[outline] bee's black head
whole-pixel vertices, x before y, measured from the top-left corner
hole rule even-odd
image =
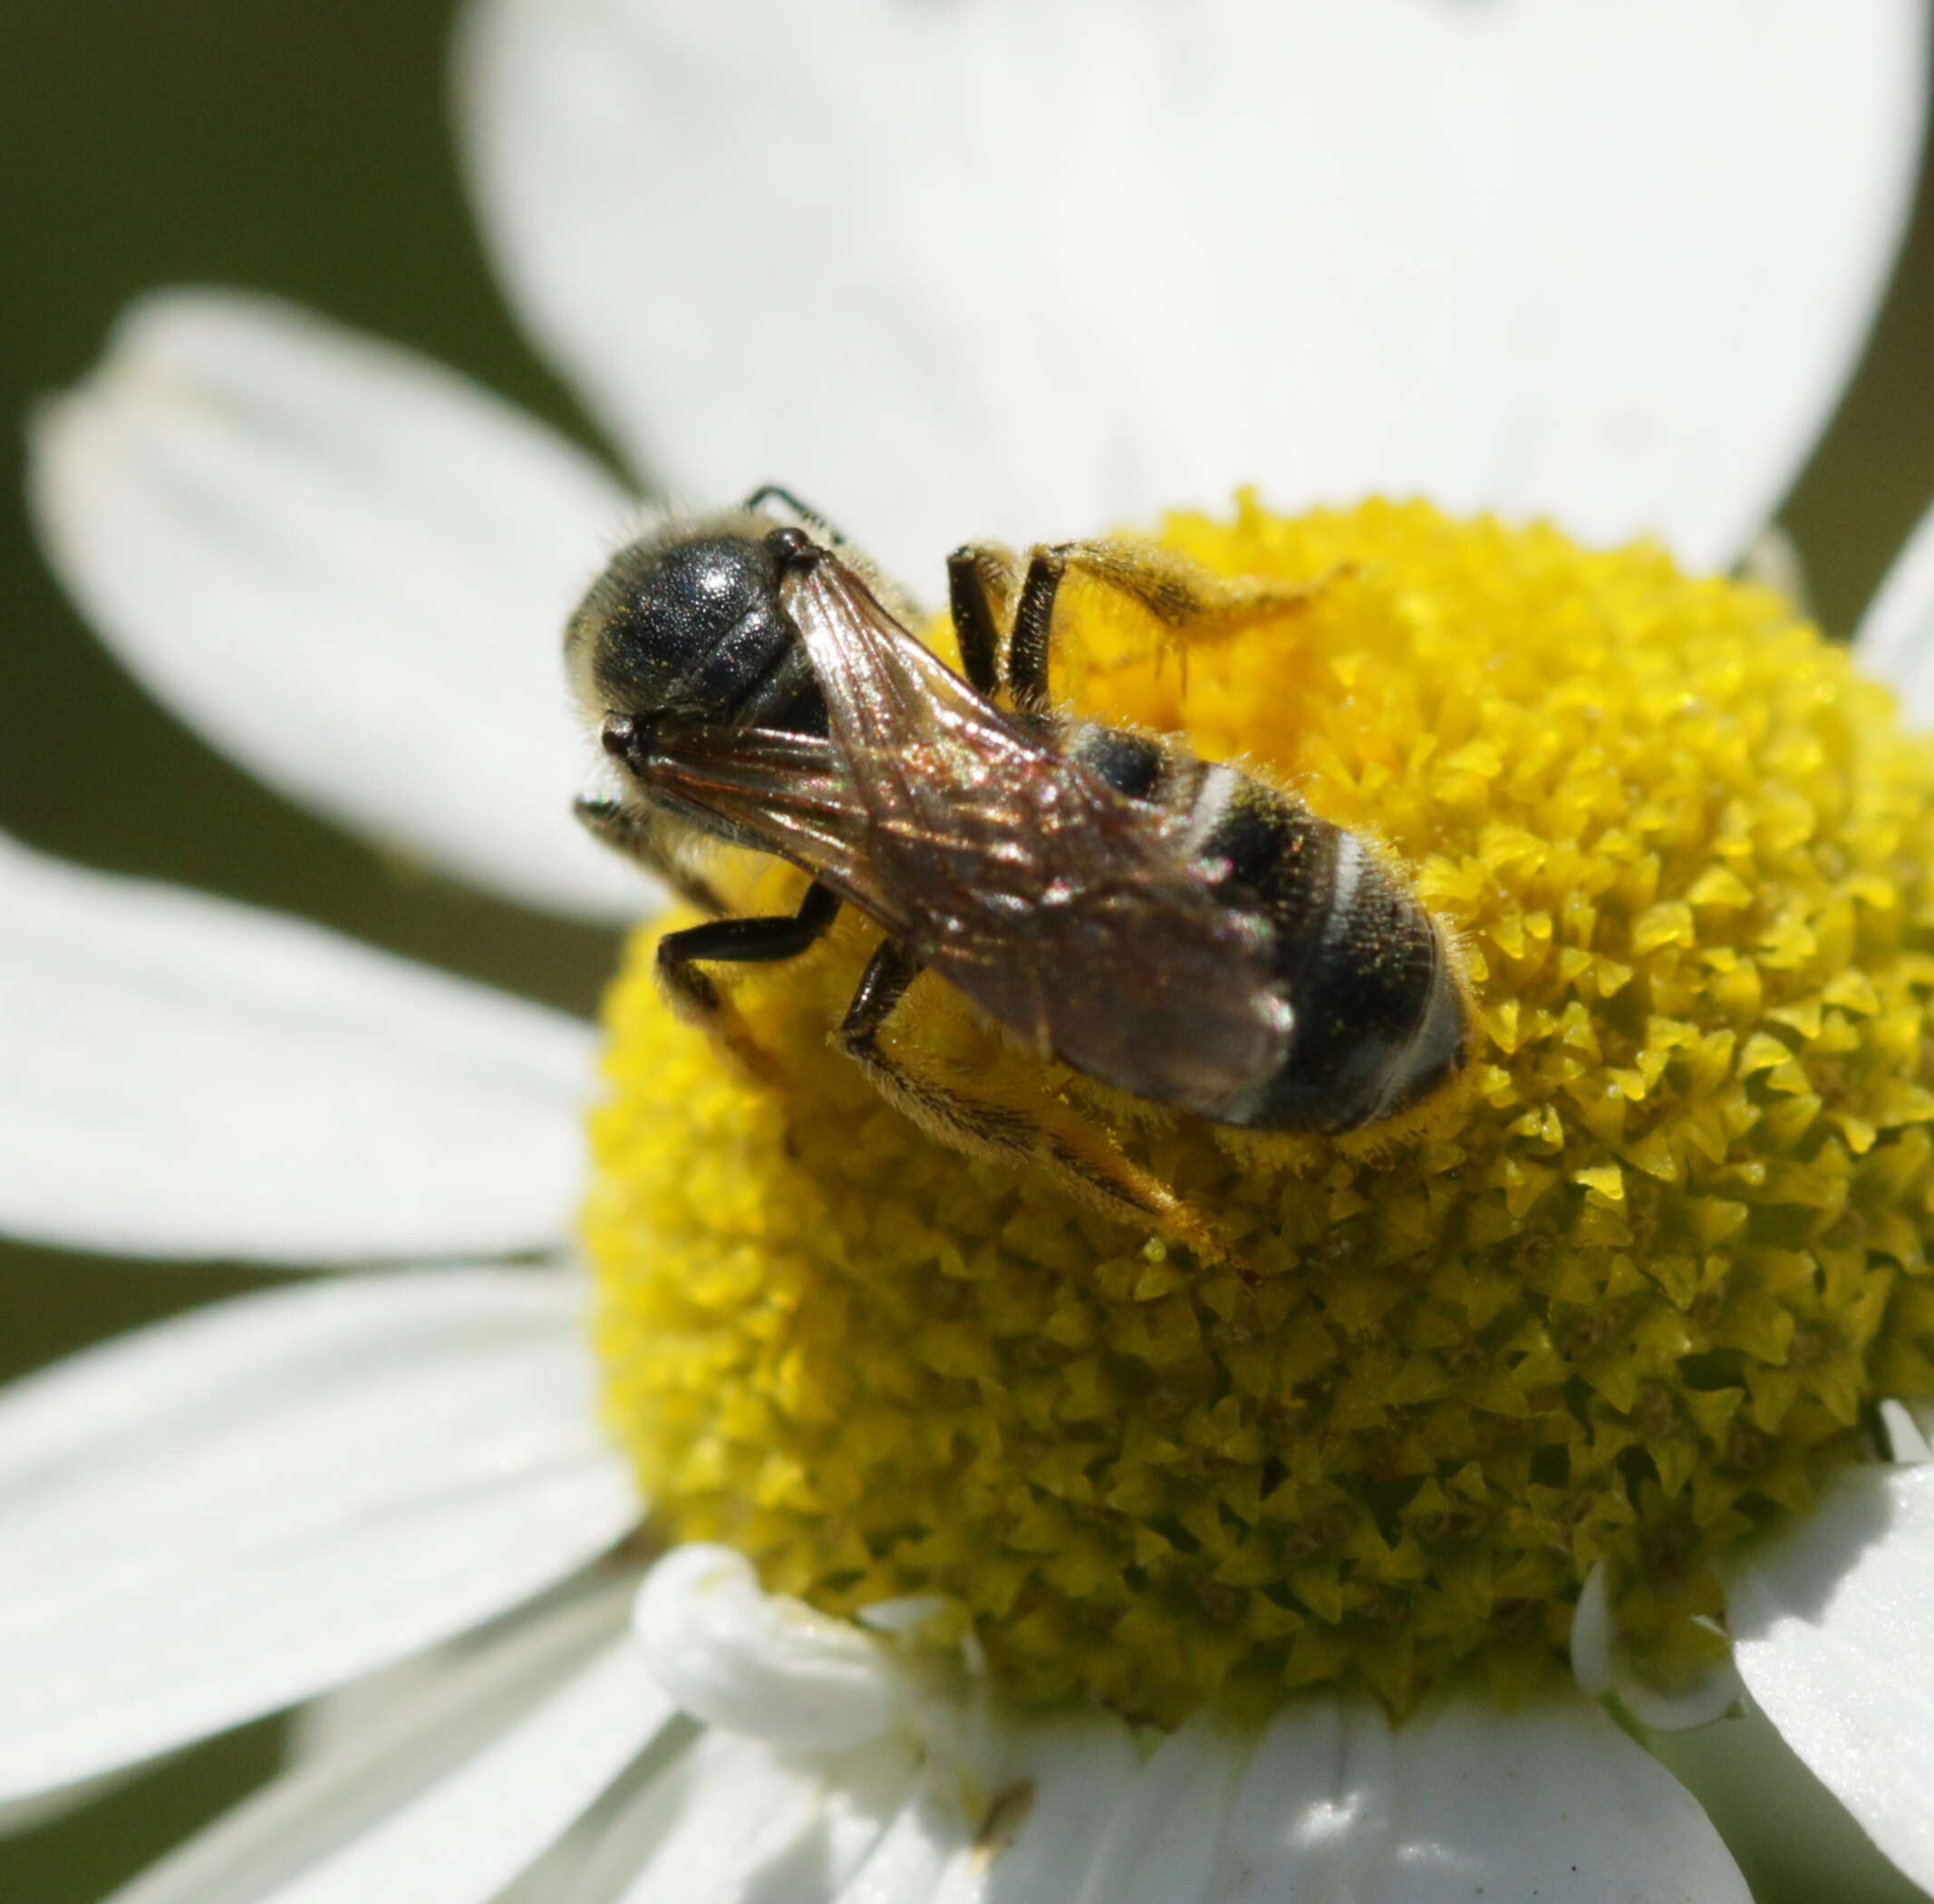
[[[826,720],[794,626],[780,600],[779,577],[796,555],[763,517],[733,516],[656,532],[620,550],[566,625],[566,663],[587,719],[595,726],[614,716],[649,720],[674,713],[726,725],[762,725],[823,732]]]

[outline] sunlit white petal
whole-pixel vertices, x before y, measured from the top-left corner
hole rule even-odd
[[[1215,1878],[1204,1893],[1216,1904],[1267,1904],[1301,1890],[1312,1897],[1378,1897],[1395,1808],[1395,1747],[1390,1725],[1381,1709],[1364,1698],[1316,1698],[1294,1703],[1272,1723],[1246,1761],[1219,1834]]]
[[[927,588],[962,536],[1078,533],[1256,479],[1279,506],[1415,487],[1447,505],[1550,510],[1593,538],[1656,527],[1699,564],[1729,555],[1776,498],[1841,388],[1898,238],[1913,169],[1924,70],[1921,10],[1910,0],[1820,6],[1799,0],[1632,0],[1616,8],[1097,0],[918,7],[872,0],[699,8],[670,0],[484,0],[472,11],[460,96],[485,220],[514,295],[643,466],[710,499],[785,479]]]
[[[1252,1741],[1199,1717],[1165,1739],[1126,1793],[1078,1897],[1081,1904],[1190,1904],[1204,1896],[1216,1861],[1218,1840]]]
[[[556,643],[566,613],[625,525],[626,496],[585,458],[495,399],[425,361],[259,296],[179,291],[149,297],[123,318],[104,363],[71,394],[44,407],[34,428],[33,501],[44,544],[58,572],[122,660],[169,704],[264,779],[382,842],[423,854],[449,871],[525,902],[610,916],[637,911],[642,884],[583,837],[567,813],[585,758],[561,687]]]
[[[1934,509],[1928,511],[1903,551],[1900,554],[1857,632],[1855,649],[1864,665],[1888,681],[1900,696],[1907,718],[1918,727],[1934,726]]]
[[[490,1645],[441,1659],[407,1701],[363,1710],[362,1725],[317,1753],[118,1894],[113,1904],[480,1904],[556,1838],[664,1723],[666,1707],[641,1680],[637,1659],[623,1633],[623,1598],[606,1591],[509,1633],[493,1633]]]
[[[1837,1478],[1813,1513],[1737,1567],[1728,1582],[1728,1618],[1740,1671],[1753,1696],[1796,1754],[1850,1811],[1893,1862],[1923,1887],[1934,1887],[1934,1807],[1928,1800],[1934,1755],[1934,1464],[1859,1468]]]
[[[279,1707],[396,1659],[510,1608],[597,1554],[636,1519],[625,1465],[597,1435],[578,1290],[547,1272],[445,1271],[380,1276],[276,1290],[191,1314],[57,1365],[7,1392],[0,1418],[0,1800],[57,1789]]]
[[[1746,1889],[1719,1840],[1687,1793],[1596,1708],[1579,1698],[1554,1698],[1506,1712],[1475,1702],[1442,1702],[1395,1726],[1369,1702],[1319,1696],[1293,1700],[1260,1736],[1196,1723],[1165,1741],[1123,1805],[1088,1882],[1080,1904],[1273,1904],[1289,1898],[1375,1898],[1382,1904],[1434,1904],[1455,1897],[1561,1898],[1572,1904],[1679,1896],[1745,1904]]]
[[[1559,1898],[1570,1904],[1625,1904],[1631,1899],[1697,1898],[1703,1904],[1751,1904],[1745,1883],[1715,1830],[1687,1792],[1599,1708],[1574,1696],[1504,1710],[1475,1700],[1452,1701],[1413,1717],[1394,1732],[1393,1800],[1378,1897],[1388,1904],[1432,1904],[1449,1897]]]
[[[1078,1895],[1104,1832],[1135,1789],[1139,1756],[1125,1725],[1110,1715],[1085,1714],[1006,1716],[993,1720],[966,1759],[935,1749],[904,1806],[884,1831],[871,1853],[836,1896],[839,1904],[1068,1904]]]
[[[1861,1900],[1861,1904],[1921,1904],[1925,1895],[1890,1865],[1842,1806],[1800,1762],[1765,1715],[1748,1700],[1740,1711],[1708,1727],[1655,1735],[1646,1744],[1695,1797],[1737,1858],[1757,1898]]]
[[[532,1247],[564,1235],[583,1170],[576,1110],[591,1076],[592,1031],[573,1019],[357,945],[313,925],[176,888],[82,870],[0,842],[0,1228],[59,1243],[143,1255],[229,1256],[289,1263]]]
[[[936,1895],[936,1904],[1060,1904],[1079,1896],[1107,1831],[1134,1797],[1141,1760],[1127,1726],[1110,1714],[1009,1716],[991,1728],[985,1781],[989,1803],[964,1852],[957,1852]]]

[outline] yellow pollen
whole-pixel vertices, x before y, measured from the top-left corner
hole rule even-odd
[[[826,1042],[878,933],[851,915],[807,958],[722,981],[785,1082],[754,1084],[659,1000],[646,927],[609,1000],[608,1099],[592,1123],[597,1170],[584,1223],[599,1279],[605,1410],[670,1537],[735,1543],[769,1586],[843,1615],[905,1594],[936,1596],[935,1641],[975,1632],[998,1678],[1023,1697],[1085,1694],[1167,1724],[1211,1698],[1275,1701],[1286,1688],[1354,1680],[1397,1708],[1458,1669],[1480,1669],[1506,1692],[1560,1655],[1586,1571],[1610,1559],[1626,1646],[1666,1677],[1700,1659],[1723,1602],[1712,1563],[1726,1547],[1807,1507],[1826,1472],[1859,1453],[1873,1400],[1934,1393],[1934,1295],[1924,1252],[1934,1179],[1928,1041],[1934,986],[1934,746],[1901,733],[1891,699],[1769,591],[1682,575],[1657,546],[1585,551],[1552,527],[1452,519],[1417,502],[1279,518],[1243,498],[1232,522],[1176,514],[1162,539],[1219,571],[1312,584],[1301,613],[1168,655],[1132,611],[1071,583],[1058,622],[1059,686],[1086,712],[1184,733],[1206,759],[1237,759],[1378,844],[1457,939],[1475,1002],[1468,1070],[1404,1131],[1338,1141],[1255,1137],[1156,1109],[1013,1052],[941,982],[923,978],[885,1034],[1009,1102],[1073,1102],[1223,1230],[1247,1274],[1201,1266],[1075,1203],[1043,1175],[967,1160],[921,1134]],[[748,858],[721,872],[736,901],[767,911],[796,902],[799,875]]]

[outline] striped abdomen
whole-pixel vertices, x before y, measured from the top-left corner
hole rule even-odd
[[[1066,752],[1122,794],[1148,801],[1185,822],[1188,850],[1231,907],[1261,913],[1273,931],[1272,966],[1294,1019],[1286,1060],[1273,1077],[1255,1080],[1212,1113],[1219,1121],[1260,1129],[1347,1131],[1392,1115],[1420,1100],[1463,1063],[1465,1014],[1441,932],[1426,910],[1398,883],[1359,836],[1315,816],[1301,801],[1223,764],[1207,764],[1145,735],[1086,722],[1070,724],[1061,738]]]

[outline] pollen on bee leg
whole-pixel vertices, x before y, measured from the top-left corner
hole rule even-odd
[[[971,1155],[980,1155],[1043,1173],[1067,1192],[1116,1220],[1152,1226],[1187,1246],[1202,1263],[1224,1262],[1230,1252],[1210,1218],[1193,1209],[1157,1177],[1133,1164],[1103,1125],[1032,1079],[1033,1089],[1020,1092],[950,1081],[931,1060],[890,1055],[871,1035],[842,1038],[840,1045],[887,1101],[935,1137]]]
[[[1098,1115],[1132,1168],[1214,1225],[1252,1279],[1149,1246],[1155,1222],[1116,1222],[1037,1165],[967,1157],[918,1128],[829,1045],[876,934],[836,926],[811,959],[734,974],[731,1000],[785,1082],[755,1084],[666,1008],[643,933],[608,1000],[607,1098],[592,1121],[596,1172],[583,1225],[598,1278],[605,1416],[674,1536],[732,1547],[768,1589],[836,1616],[911,1600],[923,1609],[905,1644],[978,1648],[998,1688],[1022,1698],[1088,1697],[1166,1725],[1211,1702],[1262,1706],[1303,1686],[1367,1687],[1394,1710],[1460,1675],[1513,1691],[1564,1671],[1592,1581],[1621,1698],[1720,1685],[1725,1562],[1809,1506],[1839,1465],[1871,1456],[1871,1429],[1934,1398],[1934,743],[1902,732],[1890,696],[1766,588],[1682,575],[1655,545],[1591,551],[1557,532],[1380,501],[1290,519],[1244,499],[1230,517],[1172,517],[1164,543],[1219,574],[1311,590],[1295,616],[1186,643],[1186,692],[1146,627],[1076,588],[1054,623],[1082,715],[1131,728],[1183,728],[1193,749],[1293,788],[1325,821],[1375,836],[1455,945],[1468,990],[1471,1053],[1462,1074],[1409,1123],[1343,1139],[1235,1136],[1185,1116],[1139,1116],[1079,1082],[1066,1115]],[[894,1018],[892,1045],[995,1103],[1042,1103],[1059,1087],[941,984],[917,987]]]

